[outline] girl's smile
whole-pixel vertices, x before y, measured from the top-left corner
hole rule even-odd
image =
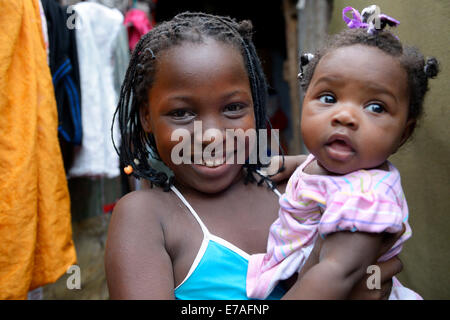
[[[203,42],[186,42],[164,51],[158,59],[154,84],[149,92],[148,106],[141,110],[141,120],[145,131],[154,135],[158,152],[161,158],[172,170],[178,182],[203,192],[212,193],[218,192],[230,185],[232,181],[238,177],[242,169],[242,165],[226,163],[226,156],[234,150],[226,150],[226,129],[241,129],[245,131],[250,128],[255,128],[255,121],[252,96],[248,76],[241,53],[232,45],[206,38]],[[171,140],[172,131],[180,128],[188,130],[190,134],[192,157],[196,158],[194,152],[203,152],[210,142],[198,141],[198,137],[194,133],[194,121],[201,121],[203,134],[207,129],[217,129],[222,133],[225,159],[203,159],[200,163],[194,160],[192,164],[182,164],[176,165],[171,157],[171,150],[180,142]],[[201,150],[194,150],[194,143],[201,143]]]
[[[320,164],[332,173],[342,174],[361,169],[378,168],[408,138],[414,125],[414,120],[408,120],[408,107],[409,103],[406,72],[398,60],[376,48],[360,45],[353,45],[336,49],[325,55],[318,63],[304,100],[301,125],[303,138],[307,147],[316,157]]]

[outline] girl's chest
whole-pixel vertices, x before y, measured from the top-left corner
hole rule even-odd
[[[216,202],[206,202],[198,206],[198,215],[208,229],[210,233],[225,239],[249,253],[261,252],[260,249],[265,250],[267,238],[270,226],[278,216],[278,197],[271,191],[261,187],[257,187],[256,191],[252,188],[246,189],[232,196],[221,199]]]
[[[205,239],[205,233],[215,238],[223,239],[228,244],[247,254],[261,253],[265,252],[270,225],[274,222],[278,215],[278,197],[271,191],[262,195],[250,192],[243,194],[236,198],[229,197],[200,202],[191,199],[190,204],[194,213],[184,206],[179,206],[180,211],[173,215],[170,225],[171,231],[166,233],[171,235],[167,246],[172,260],[176,285],[182,282],[192,267],[193,263],[201,257]]]
[[[171,224],[176,231],[169,233],[176,235],[173,240],[174,245],[179,246],[191,246],[196,247],[199,238],[203,238],[205,230],[210,234],[224,239],[245,251],[251,253],[260,252],[265,249],[270,226],[278,216],[278,197],[273,193],[265,193],[263,197],[259,194],[249,192],[238,197],[229,197],[222,199],[211,199],[207,201],[199,202],[194,200],[189,202],[194,212],[185,206],[180,204],[177,214],[174,214]],[[191,235],[200,235],[200,237],[194,236],[194,241],[191,243],[183,236],[184,232],[179,232],[182,230],[187,231]]]

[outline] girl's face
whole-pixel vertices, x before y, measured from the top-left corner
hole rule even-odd
[[[194,43],[186,42],[165,50],[157,59],[157,65],[154,83],[148,93],[148,107],[141,109],[141,121],[146,132],[153,133],[159,155],[165,164],[172,169],[178,182],[202,192],[215,193],[223,190],[232,184],[241,172],[242,165],[232,164],[210,165],[212,163],[194,164],[194,151],[202,152],[211,141],[200,142],[202,150],[194,150],[194,139],[198,139],[198,135],[194,136],[194,121],[201,121],[202,132],[212,128],[217,129],[222,133],[224,154],[235,151],[226,149],[225,129],[255,129],[255,121],[252,97],[249,80],[242,56],[239,50],[230,45],[209,38],[201,43]],[[179,140],[172,141],[171,136],[175,129],[184,129],[189,132],[193,164],[175,164],[171,156],[173,147],[179,144]]]
[[[323,56],[317,65],[304,99],[301,124],[303,138],[306,146],[324,168],[333,173],[343,174],[360,169],[376,168],[383,164],[391,154],[395,152],[410,135],[414,127],[414,120],[408,120],[408,106],[409,102],[406,72],[397,59],[376,48],[362,45],[353,45],[336,49]]]

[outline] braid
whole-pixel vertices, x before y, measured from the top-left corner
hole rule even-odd
[[[162,51],[186,41],[201,43],[207,37],[233,45],[242,53],[249,78],[254,106],[256,129],[266,129],[268,121],[266,114],[267,85],[261,64],[252,41],[252,26],[250,21],[237,22],[229,17],[224,17],[203,13],[184,12],[175,16],[172,20],[164,22],[158,25],[140,39],[132,54],[123,84],[121,88],[119,102],[112,121],[119,121],[119,126],[122,139],[119,152],[114,144],[115,150],[119,153],[122,167],[131,165],[133,169],[132,175],[137,178],[143,178],[160,187],[168,188],[172,182],[165,173],[159,172],[150,166],[148,159],[151,151],[153,156],[160,160],[153,135],[144,131],[140,119],[140,109],[148,105],[148,91],[153,84],[158,56]],[[258,164],[245,164],[244,166],[247,170],[246,182],[255,180],[252,175],[261,165],[258,158]]]

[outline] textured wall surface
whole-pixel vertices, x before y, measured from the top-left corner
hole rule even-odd
[[[400,256],[404,264],[404,269],[399,278],[405,285],[417,291],[426,299],[450,299],[450,195],[449,191],[450,183],[450,128],[449,123],[450,115],[448,103],[450,96],[450,19],[450,1],[442,0],[423,1],[417,0],[399,0],[393,1],[381,0],[375,2],[383,12],[401,21],[396,34],[403,43],[418,47],[425,56],[434,56],[441,62],[441,72],[436,79],[430,80],[430,91],[425,99],[424,114],[412,139],[390,159],[402,173],[402,182],[410,211],[410,221],[413,231],[413,236],[406,244]],[[341,17],[344,6],[352,6],[360,11],[374,2],[370,1],[335,0],[329,32],[334,34],[346,27]]]

